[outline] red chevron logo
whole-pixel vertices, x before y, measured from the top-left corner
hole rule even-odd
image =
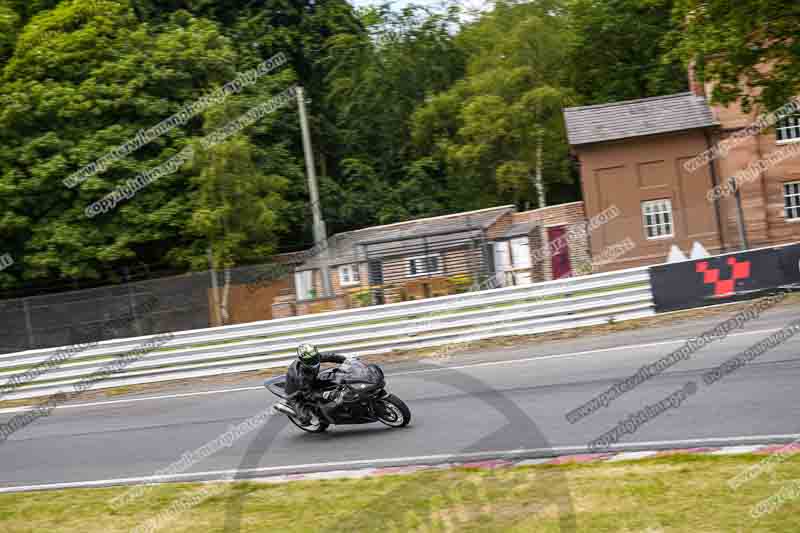
[[[720,269],[716,269],[710,268],[708,261],[701,261],[696,264],[696,272],[703,274],[703,282],[706,284],[713,284],[714,288],[714,297],[722,297],[734,294],[736,281],[749,278],[751,274],[751,265],[750,261],[746,261],[738,262],[735,257],[728,257],[727,262],[731,267],[731,277],[728,279],[720,279]]]

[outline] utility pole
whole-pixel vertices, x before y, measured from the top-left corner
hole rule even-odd
[[[313,221],[313,230],[315,246],[321,247],[321,273],[323,288],[323,296],[327,297],[332,296],[330,273],[328,263],[328,247],[324,244],[327,238],[325,223],[322,217],[314,160],[306,110],[306,104],[303,88],[298,86],[296,90],[300,119],[307,174]]]
[[[729,182],[733,187],[736,206],[737,220],[738,229],[741,243],[742,250],[749,250],[749,245],[746,234],[746,230],[744,220],[744,215],[740,188],[736,182],[735,177],[729,178]]]
[[[214,264],[212,245],[207,246],[207,253],[211,283],[212,298],[213,302],[214,322],[213,326],[223,326],[220,314],[219,294],[218,281]]]

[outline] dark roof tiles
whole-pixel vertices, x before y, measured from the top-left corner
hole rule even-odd
[[[336,234],[328,238],[329,265],[338,265],[366,260],[362,245],[370,243],[370,253],[378,253],[382,251],[397,250],[399,243],[382,242],[428,236],[428,242],[433,245],[440,241],[445,241],[460,233],[466,238],[472,233],[487,229],[504,214],[514,212],[514,205],[508,205],[493,208],[391,224]],[[321,256],[318,253],[301,265],[300,270],[319,267]],[[410,248],[415,248],[414,243],[409,243]],[[452,236],[440,235],[449,232]]]
[[[687,92],[673,95],[654,97],[614,103],[566,108],[564,112],[569,142],[572,146],[664,133],[707,127],[718,124],[705,98]]]

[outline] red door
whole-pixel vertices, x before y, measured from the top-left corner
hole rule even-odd
[[[569,256],[569,250],[566,237],[566,226],[547,227],[548,241],[551,250],[557,245],[556,251],[552,253],[551,257],[552,273],[552,279],[558,279],[571,276],[571,266]]]

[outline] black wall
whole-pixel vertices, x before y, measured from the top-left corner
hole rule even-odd
[[[709,305],[737,299],[747,295],[792,284],[800,283],[800,244],[728,254],[708,258],[654,266],[649,268],[656,306],[658,312]]]

